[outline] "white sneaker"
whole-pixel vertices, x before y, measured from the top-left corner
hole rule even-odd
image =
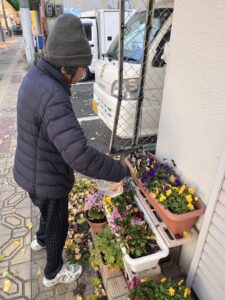
[[[39,251],[46,248],[46,247],[41,246],[38,242],[36,237],[36,235],[34,239],[31,243],[31,249],[34,251]]]
[[[64,263],[63,267],[62,268],[56,276],[56,277],[50,280],[45,277],[43,277],[43,285],[46,287],[51,287],[59,283],[64,283],[68,284],[73,282],[79,278],[82,272],[82,266],[81,266],[77,264]]]

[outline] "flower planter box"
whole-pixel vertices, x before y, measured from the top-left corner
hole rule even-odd
[[[131,258],[127,251],[127,249],[122,245],[121,244],[121,249],[123,253],[124,259],[126,263],[126,265],[130,268],[132,272],[137,273],[148,271],[151,269],[155,268],[158,264],[160,259],[163,258],[167,257],[169,254],[169,250],[167,246],[151,220],[147,214],[145,210],[141,204],[140,201],[137,196],[135,198],[137,205],[139,208],[144,214],[145,221],[146,221],[154,234],[155,234],[157,243],[160,249],[159,251],[153,254],[151,254],[138,258]],[[110,213],[106,210],[106,213],[107,219],[111,217]]]
[[[137,273],[145,271],[151,269],[155,268],[159,262],[159,260],[168,256],[169,254],[169,250],[161,236],[158,232],[156,228],[154,226],[151,220],[142,206],[137,196],[135,198],[137,205],[139,208],[144,214],[145,221],[146,221],[154,234],[155,234],[157,243],[160,249],[158,252],[145,256],[138,258],[131,258],[127,251],[125,247],[121,247],[126,263],[134,273]]]
[[[128,158],[125,159],[127,165],[131,169],[131,174],[136,184],[148,200],[153,207],[155,208],[163,222],[167,225],[168,228],[174,235],[185,231],[189,231],[193,226],[196,222],[198,217],[204,214],[205,208],[205,206],[203,202],[202,202],[200,198],[196,204],[197,209],[183,214],[177,214],[173,213],[160,204],[157,199],[154,198],[152,193],[151,192],[149,193],[142,183],[141,180],[136,177],[135,171],[133,167]],[[151,154],[151,157],[157,160],[154,155]]]

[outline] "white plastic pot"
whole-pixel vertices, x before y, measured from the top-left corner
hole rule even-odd
[[[154,268],[158,264],[159,260],[169,255],[169,250],[163,239],[155,227],[152,221],[146,212],[137,196],[135,196],[136,203],[139,208],[144,214],[145,221],[146,221],[153,232],[155,234],[157,243],[160,248],[161,249],[157,252],[149,255],[134,259],[129,256],[125,247],[121,247],[126,263],[130,266],[131,270],[136,273],[148,270]]]

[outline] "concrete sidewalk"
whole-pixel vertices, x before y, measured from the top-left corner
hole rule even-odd
[[[46,255],[44,250],[38,253],[32,253],[30,249],[30,244],[32,237],[37,229],[39,212],[36,208],[32,207],[31,202],[26,192],[17,186],[13,179],[12,171],[16,142],[16,110],[17,92],[27,67],[23,54],[23,38],[19,37],[13,38],[4,45],[0,43],[0,147],[0,300],[13,299],[21,300],[30,299],[39,300],[43,299],[70,300],[75,299],[74,295],[74,291],[78,283],[74,283],[70,285],[58,285],[52,289],[47,289],[42,286],[42,281],[43,271],[45,264]],[[87,272],[84,273],[79,281],[80,284],[86,280]]]

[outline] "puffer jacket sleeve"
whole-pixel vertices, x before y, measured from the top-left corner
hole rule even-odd
[[[118,161],[100,152],[94,148],[88,145],[86,139],[78,121],[75,116],[69,97],[66,97],[60,90],[48,102],[45,112],[44,120],[49,138],[62,156],[65,162],[74,170],[88,176],[98,179],[104,179],[104,180],[117,182],[119,181],[129,174],[128,168]]]

